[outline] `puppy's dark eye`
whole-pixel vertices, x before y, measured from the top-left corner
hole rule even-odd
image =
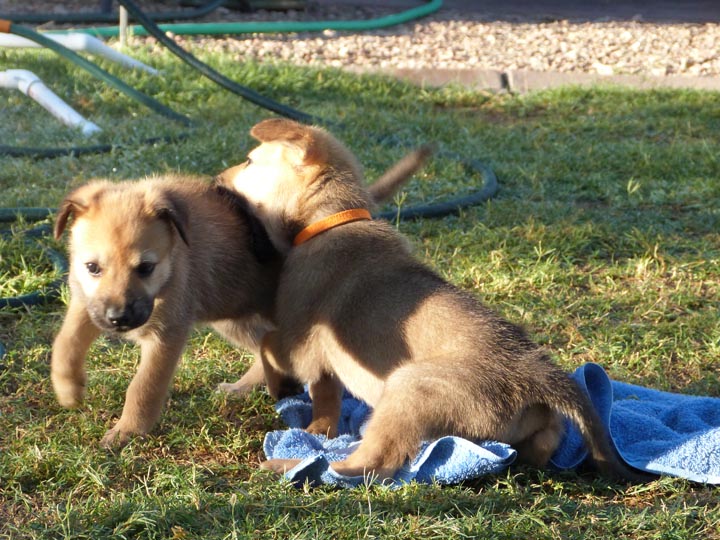
[[[85,266],[89,274],[96,277],[101,275],[101,270],[98,264],[93,262],[89,262],[85,264]]]
[[[249,158],[247,158],[245,163],[246,167],[251,165],[252,164],[252,160]]]
[[[153,272],[156,266],[156,264],[152,262],[143,262],[137,266],[136,271],[138,275],[142,278],[146,278],[150,276]]]

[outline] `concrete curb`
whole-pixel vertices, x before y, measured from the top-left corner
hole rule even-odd
[[[523,70],[513,70],[505,71],[486,69],[420,69],[351,67],[347,70],[357,73],[375,73],[387,75],[421,86],[441,87],[450,84],[458,84],[469,88],[496,92],[505,91],[520,93],[569,86],[591,86],[602,85],[619,86],[643,90],[664,88],[681,89],[695,89],[720,91],[720,78],[715,77],[611,75],[605,75],[584,73],[542,72]]]

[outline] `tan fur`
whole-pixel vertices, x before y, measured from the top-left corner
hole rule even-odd
[[[324,130],[277,119],[260,122],[250,133],[263,143],[250,153],[251,162],[234,172],[230,181],[264,223],[274,244],[286,255],[279,286],[276,313],[277,328],[262,342],[264,368],[292,375],[311,385],[333,378],[375,408],[359,448],[345,460],[331,464],[337,472],[350,475],[372,474],[387,478],[418,451],[421,441],[451,434],[476,439],[492,439],[514,444],[522,460],[539,466],[546,465],[564,433],[560,415],[566,415],[581,428],[597,465],[607,474],[633,476],[617,458],[592,407],[573,381],[551,363],[548,354],[531,341],[521,328],[502,319],[466,293],[449,284],[411,257],[406,240],[384,221],[358,221],[331,229],[294,248],[290,246],[295,235],[308,224],[349,208],[368,207],[373,202],[362,182],[356,158],[338,141]],[[339,383],[315,394],[330,404],[314,404],[315,421],[324,429],[338,418],[331,410],[339,403]],[[263,466],[281,472],[296,464],[294,460],[271,460]]]
[[[103,446],[123,445],[131,436],[146,434],[158,420],[176,367],[193,324],[209,324],[233,343],[257,352],[262,337],[272,326],[270,319],[279,267],[278,260],[261,263],[251,251],[248,221],[219,190],[201,181],[179,176],[113,184],[106,181],[95,181],[76,190],[65,199],[58,214],[55,233],[58,238],[72,216],[70,244],[70,303],[62,326],[53,344],[51,377],[58,400],[65,407],[76,407],[83,398],[86,381],[84,362],[89,347],[102,331],[119,334],[138,343],[141,348],[141,364],[128,388],[122,415],[114,427],[107,432],[102,441]],[[261,362],[257,362],[237,383],[228,386],[237,391],[245,391],[264,381]],[[154,264],[152,272],[144,276],[142,264]],[[88,264],[96,264],[100,272],[89,272]]]

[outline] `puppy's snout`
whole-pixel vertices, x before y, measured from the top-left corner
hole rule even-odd
[[[145,302],[138,300],[130,302],[123,306],[111,306],[106,309],[105,317],[112,328],[118,331],[128,331],[143,325],[148,319],[151,313],[151,307]]]

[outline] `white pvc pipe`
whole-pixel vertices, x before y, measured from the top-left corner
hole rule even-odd
[[[120,46],[123,47],[127,44],[128,26],[128,15],[127,10],[122,4],[119,8],[119,19],[118,23],[119,33],[119,38]]]
[[[85,136],[89,136],[102,130],[97,125],[85,119],[46,86],[37,75],[27,70],[11,69],[0,73],[0,88],[6,88],[19,90],[36,101],[60,121],[70,127],[79,128]]]
[[[157,75],[159,71],[135,59],[116,51],[97,38],[84,33],[54,34],[45,33],[44,36],[49,38],[74,51],[83,51],[100,56],[129,68],[142,70],[153,75]],[[0,33],[0,47],[12,47],[19,48],[40,47],[39,44],[31,40],[11,34],[4,33]]]

